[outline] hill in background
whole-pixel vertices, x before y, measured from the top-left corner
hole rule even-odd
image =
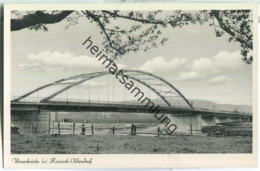
[[[242,105],[224,104],[220,104],[210,101],[206,100],[192,99],[188,99],[193,103],[193,107],[202,108],[212,109],[221,110],[231,111],[235,111],[235,110],[239,112],[251,113],[252,111],[252,105]],[[183,106],[187,106],[185,102],[186,101],[184,101],[180,99],[169,99],[170,102],[177,105]]]
[[[202,108],[219,110],[232,111],[237,111],[241,113],[252,113],[252,105],[243,105],[225,104],[221,104],[211,101],[207,100],[193,99],[189,99],[190,103],[191,101],[193,105],[193,107],[198,108]],[[186,102],[182,99],[178,98],[173,98],[175,99],[167,99],[173,106],[188,107],[189,107]],[[155,105],[161,105],[166,106],[166,103],[161,99],[151,99],[152,103],[153,101]],[[134,103],[138,103],[138,101],[136,100],[129,100],[129,104]]]

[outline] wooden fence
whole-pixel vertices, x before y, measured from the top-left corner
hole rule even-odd
[[[104,123],[105,127],[99,124],[75,123],[66,123],[62,122],[62,123],[58,122],[54,123],[53,121],[52,127],[49,131],[53,134],[70,134],[93,135],[131,135],[133,136],[138,135],[170,136],[183,135],[187,136],[188,135],[194,135],[193,131],[194,132],[198,131],[210,136],[220,136],[224,137],[231,136],[252,136],[252,126],[225,126],[221,125],[213,126],[205,126],[200,130],[194,130],[191,126],[187,133],[175,133],[168,135],[165,131],[166,128],[162,128],[155,125],[151,126],[152,125],[131,124],[119,125],[121,124],[108,126],[108,125]],[[194,134],[197,135],[203,135],[201,134]]]
[[[99,124],[93,125],[95,124],[84,124],[76,125],[76,123],[66,123],[66,124],[58,122],[59,123],[54,123],[53,121],[53,125],[51,129],[50,130],[51,134],[72,134],[91,135],[101,135],[105,134],[103,130],[109,130],[109,133],[110,131],[112,135],[134,135],[132,136],[139,135],[152,135],[159,136],[163,135],[164,136],[169,134],[164,133],[160,127],[154,128],[154,132],[144,132],[140,131],[142,127],[143,128],[146,126],[140,125],[132,124],[129,126],[122,127],[118,126],[118,127],[114,125],[110,127],[101,127],[97,125]],[[101,129],[103,132],[99,133]],[[122,131],[118,131],[119,130],[120,130]],[[138,130],[139,128],[139,132]]]

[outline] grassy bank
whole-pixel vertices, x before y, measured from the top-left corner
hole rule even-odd
[[[252,138],[248,137],[213,137],[185,136],[163,137],[154,137],[132,136],[102,136],[94,135],[96,136],[76,135],[58,135],[54,136],[48,135],[37,135],[12,135],[11,144],[11,150],[12,154],[138,154],[143,154],[152,153],[156,154],[183,153],[252,153]]]

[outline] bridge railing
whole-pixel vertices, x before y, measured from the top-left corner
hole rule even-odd
[[[68,101],[65,99],[58,98],[54,98],[49,102],[52,103],[74,103],[88,105],[88,104],[91,105],[103,106],[104,105],[114,105],[127,106],[131,105],[140,107],[144,107],[145,105],[145,103],[140,103],[132,101],[124,101],[126,102],[118,101],[112,101],[114,102],[109,101],[93,100],[89,100],[73,99],[69,99]],[[188,109],[190,109],[191,108],[187,106],[183,106],[177,105],[176,106],[172,106],[172,108]],[[169,108],[169,106],[165,104],[158,104],[160,107],[165,108]],[[156,102],[155,105],[156,106],[157,106]]]
[[[118,105],[116,104],[125,105],[139,105],[141,106],[142,104],[134,102],[126,102],[116,101],[112,102],[110,101],[94,100],[74,99],[68,99],[70,100],[58,98],[52,98],[54,99],[50,100],[50,103],[60,102],[67,103],[71,103],[86,104],[94,104],[98,105],[109,104],[113,104]]]
[[[134,101],[124,101],[126,102],[118,101],[110,101],[94,100],[80,99],[76,99],[58,98],[52,98],[50,101],[50,103],[59,103],[57,102],[64,103],[71,103],[76,102],[74,103],[91,104],[101,104],[99,105],[108,104],[113,104],[118,105],[116,104],[123,105],[134,105],[143,106],[146,104],[142,104]],[[35,103],[39,102],[45,98],[46,97],[27,97],[19,101],[22,102],[28,102]],[[11,100],[13,100],[19,98],[19,96],[12,96]],[[170,106],[160,104],[161,107],[168,107]],[[180,108],[182,107],[180,106],[179,106]]]
[[[73,102],[86,104],[86,102],[90,104],[100,105],[100,106],[105,104],[116,105],[125,105],[129,106],[130,105],[139,106],[143,106],[146,104],[142,104],[137,102],[127,101],[128,102],[115,101],[113,102],[109,101],[91,100],[90,100],[72,99],[68,101],[66,101],[63,99],[64,102]],[[217,112],[221,113],[225,113],[230,114],[230,113],[239,114],[241,113],[251,115],[251,113],[240,112],[230,111],[215,109],[210,109],[204,108],[194,107],[195,110],[198,110],[208,112],[213,112],[217,113]],[[175,108],[188,110],[192,109],[188,106],[187,106],[173,105],[175,106],[171,106],[171,108]],[[160,104],[160,107],[170,108],[168,107],[170,106],[166,105]],[[53,98],[52,102],[53,101],[58,101],[61,99],[59,98]]]
[[[216,109],[212,109],[202,108],[194,107],[195,110],[203,111],[208,112],[221,113],[232,114],[230,113],[235,114],[246,114],[250,116],[251,115],[253,114],[249,113],[236,111],[229,111]]]

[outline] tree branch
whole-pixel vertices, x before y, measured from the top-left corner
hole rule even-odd
[[[134,21],[139,22],[143,24],[151,24],[158,25],[156,24],[164,26],[168,24],[169,24],[174,27],[176,27],[177,23],[180,22],[188,22],[192,20],[188,19],[184,19],[182,18],[184,15],[181,16],[179,20],[162,21],[160,20],[154,20],[140,19],[133,17],[122,15],[117,14],[119,13],[114,13],[110,11],[104,10],[102,10],[102,13],[110,15],[110,16],[115,18],[118,17],[116,18],[121,18]]]
[[[219,15],[219,11],[213,10],[211,11],[213,15],[217,20],[219,24],[220,27],[226,32],[233,37],[239,42],[243,44],[243,43],[247,43],[245,41],[240,38],[236,37],[235,33],[227,26],[226,25],[223,21],[223,20]]]
[[[117,13],[109,12],[111,11],[102,10],[103,13],[108,14],[112,17],[115,17],[127,19],[140,22],[146,24],[166,24],[162,21],[153,21],[142,19],[135,18],[122,15],[118,15]]]
[[[41,11],[36,11],[35,13],[26,15],[21,19],[11,19],[11,31],[15,31],[23,29],[28,27],[31,26],[38,24],[52,24],[57,23],[61,21],[73,12],[75,11],[63,11],[57,14],[51,14],[45,13]]]
[[[111,48],[115,50],[119,53],[121,54],[123,52],[119,51],[121,50],[114,47],[108,34],[107,34],[105,26],[103,25],[98,17],[88,11],[84,12],[82,13],[84,13],[90,17],[96,22],[97,22],[101,29],[105,35],[109,44]]]

